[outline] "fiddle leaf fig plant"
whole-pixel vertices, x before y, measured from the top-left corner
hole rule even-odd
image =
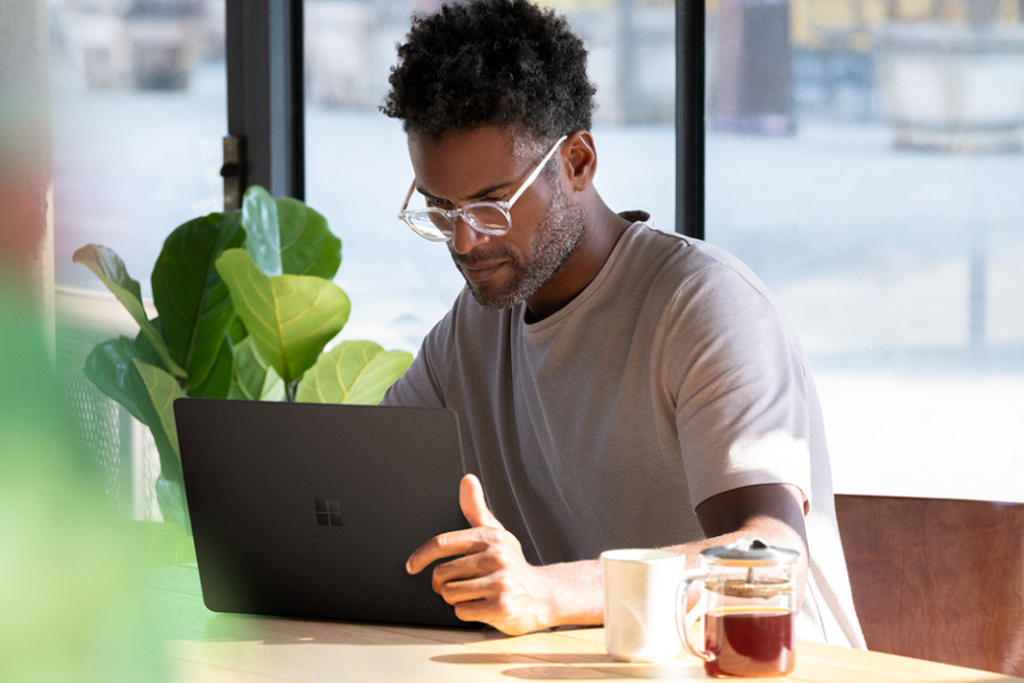
[[[238,315],[247,329],[256,349],[284,381],[286,388],[291,388],[314,363],[326,344],[338,334],[347,322],[351,306],[348,298],[343,291],[331,282],[317,277],[285,274],[268,277],[261,272],[245,249],[225,250],[216,263],[217,270],[231,294]]]
[[[246,192],[241,211],[209,214],[184,223],[169,234],[150,277],[157,317],[149,319],[138,282],[130,277],[120,256],[105,246],[88,244],[75,252],[74,261],[90,267],[141,327],[134,339],[123,335],[97,345],[86,359],[84,374],[104,393],[122,405],[151,431],[160,457],[161,472],[155,488],[162,515],[190,534],[172,402],[186,396],[226,399],[374,404],[411,363],[413,355],[403,351],[388,351],[370,341],[344,341],[325,351],[348,321],[352,306],[345,292],[332,282],[341,264],[341,242],[329,229],[324,217],[297,199],[275,199],[257,185]]]

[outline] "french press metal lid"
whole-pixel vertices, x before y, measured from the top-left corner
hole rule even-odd
[[[797,551],[774,547],[757,538],[742,538],[731,544],[704,550],[701,554],[708,566],[709,575],[705,580],[706,589],[722,595],[746,598],[769,598],[791,592],[793,588],[793,569],[800,555]],[[746,568],[746,572],[733,570]]]

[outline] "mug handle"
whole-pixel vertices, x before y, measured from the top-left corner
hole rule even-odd
[[[687,628],[686,619],[688,612],[686,608],[686,600],[690,585],[697,581],[703,582],[707,575],[702,572],[696,572],[683,579],[677,588],[675,605],[676,603],[677,615],[676,622],[677,630],[680,640],[691,653],[705,661],[709,659],[709,654],[694,647],[689,638],[689,629]],[[681,606],[682,612],[681,616],[678,611]]]

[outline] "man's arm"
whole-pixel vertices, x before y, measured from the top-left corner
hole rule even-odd
[[[526,562],[517,539],[487,510],[479,480],[468,474],[461,483],[460,503],[471,528],[443,534],[427,542],[410,556],[406,569],[415,575],[436,560],[460,556],[436,566],[433,571],[433,588],[454,608],[459,619],[484,622],[512,636],[561,625],[600,625],[603,621],[603,592],[601,568],[598,559],[536,567]],[[687,567],[698,567],[701,550],[733,542],[745,536],[756,536],[775,546],[796,549],[801,555],[798,577],[798,602],[802,597],[807,565],[807,549],[804,519],[807,504],[799,488],[790,485],[769,484],[739,488],[719,494],[701,503],[695,510],[708,539],[667,548],[687,555]]]

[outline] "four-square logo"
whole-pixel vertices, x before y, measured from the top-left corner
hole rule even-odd
[[[342,526],[341,504],[339,499],[316,498],[315,501],[317,524],[323,526]]]

